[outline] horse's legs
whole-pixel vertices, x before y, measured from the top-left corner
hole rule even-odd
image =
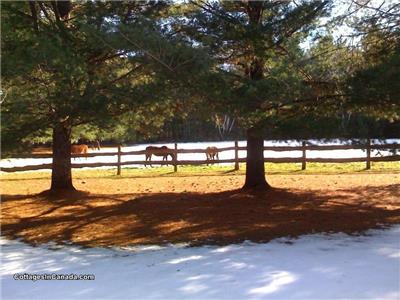
[[[146,155],[145,161],[148,162],[147,161],[151,162],[151,154],[146,154]],[[146,162],[145,165],[146,169],[147,168],[147,164]],[[151,163],[150,166],[151,167],[152,167]]]

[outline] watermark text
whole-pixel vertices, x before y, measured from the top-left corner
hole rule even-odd
[[[29,280],[33,281],[44,280],[95,280],[95,275],[93,274],[73,274],[75,273],[68,274],[64,274],[50,273],[52,274],[45,273],[41,274],[25,273],[17,273],[13,275],[14,280]]]

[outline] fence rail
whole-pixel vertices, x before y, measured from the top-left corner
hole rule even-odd
[[[265,146],[263,150],[274,151],[302,151],[302,157],[296,157],[264,158],[264,162],[281,163],[301,163],[304,171],[308,162],[331,163],[365,162],[367,170],[371,168],[371,162],[396,161],[400,161],[400,155],[396,155],[377,157],[371,157],[371,150],[400,150],[400,144],[386,144],[372,145],[370,139],[366,144],[348,145],[309,145],[304,141],[301,146]],[[122,161],[122,156],[133,155],[143,155],[147,152],[144,150],[123,152],[121,146],[118,146],[117,152],[104,152],[81,154],[72,154],[71,158],[79,158],[113,156],[117,156],[117,162],[79,163],[72,163],[72,168],[76,168],[117,167],[117,175],[121,175],[121,167],[128,165],[173,165],[175,173],[179,165],[199,165],[219,163],[233,163],[235,170],[239,170],[239,163],[246,161],[246,158],[239,158],[238,151],[245,151],[248,147],[239,147],[236,140],[234,146],[217,148],[219,152],[230,151],[234,151],[234,158],[230,159],[206,160],[178,160],[178,154],[202,153],[206,154],[206,149],[178,149],[177,142],[172,150],[175,155],[173,161],[142,161]],[[315,150],[319,151],[330,150],[348,150],[351,149],[359,149],[366,150],[366,156],[354,158],[307,158],[307,151]],[[1,168],[1,171],[6,172],[31,171],[45,169],[51,169],[52,163],[33,165],[18,167],[9,167]],[[18,158],[52,158],[52,154],[28,154],[26,155],[19,155]]]

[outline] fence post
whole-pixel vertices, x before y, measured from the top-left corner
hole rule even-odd
[[[306,170],[306,143],[304,140],[302,143],[302,170]]]
[[[234,170],[239,170],[239,163],[238,158],[239,160],[238,153],[238,141],[235,141],[235,165]]]
[[[366,156],[367,154],[366,161],[366,170],[369,170],[371,167],[371,139],[368,138],[367,140],[366,151]]]
[[[177,161],[178,163],[177,156],[178,154],[177,149],[177,143],[175,143],[174,146],[174,153],[173,162],[174,168],[174,172],[177,172]]]
[[[121,175],[121,144],[119,144],[118,147],[117,165],[117,175]]]

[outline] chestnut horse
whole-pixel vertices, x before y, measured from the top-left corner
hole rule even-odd
[[[88,147],[89,149],[88,145],[84,144],[80,144],[78,145],[71,145],[71,154],[87,154],[88,152]],[[86,158],[87,160],[87,157]]]
[[[152,155],[159,156],[163,156],[163,161],[168,161],[168,156],[171,156],[171,158],[173,161],[175,156],[173,150],[174,149],[170,149],[166,146],[157,147],[153,146],[148,146],[145,151],[146,159],[146,161],[151,161]]]
[[[219,152],[217,147],[213,147],[213,146],[211,147],[207,147],[206,149],[206,153],[207,161],[210,160],[219,160],[218,152]]]

